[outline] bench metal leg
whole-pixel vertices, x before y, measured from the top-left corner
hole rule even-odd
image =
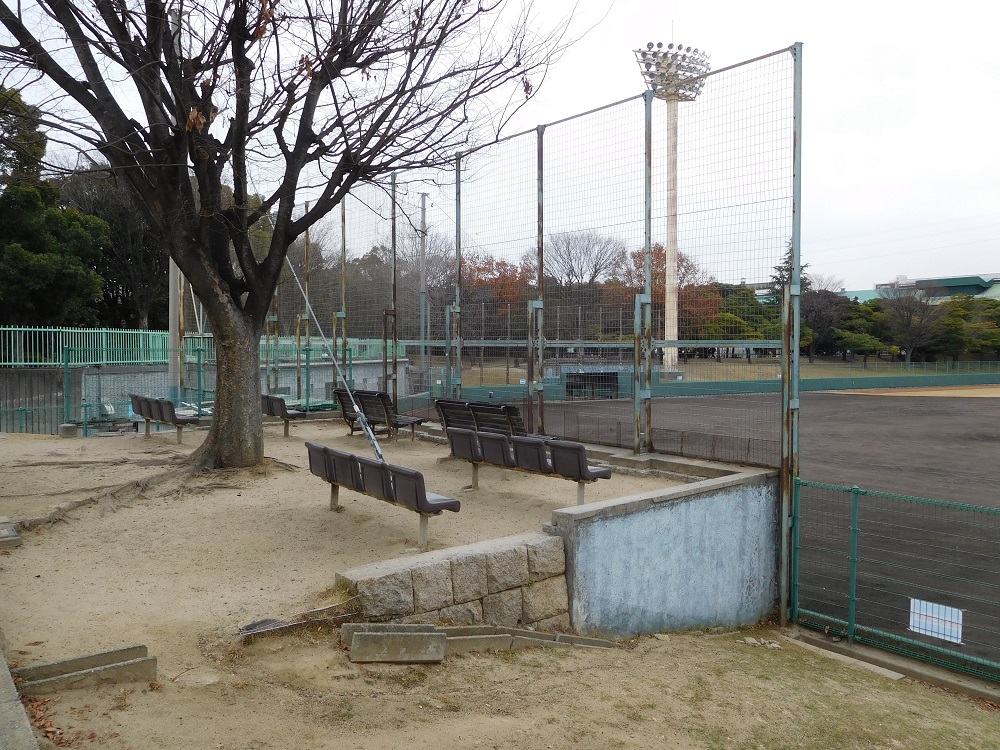
[[[178,444],[182,444],[182,436],[183,426],[179,425],[177,425],[177,442]]]
[[[581,505],[585,504],[585,498],[584,500],[586,483],[582,482],[577,482],[577,505]]]
[[[418,546],[422,548],[426,546],[428,533],[428,516],[425,514],[420,514],[419,519],[419,523]]]
[[[475,462],[472,465],[473,469],[472,478],[472,489],[479,489],[479,464]]]
[[[151,420],[147,418],[145,418],[145,438],[149,438],[150,436],[150,430]]]
[[[335,483],[331,483],[330,506],[330,510],[335,511],[339,509],[339,485]]]
[[[284,437],[289,437],[289,428],[290,420],[285,419],[287,420],[283,420],[284,422]]]

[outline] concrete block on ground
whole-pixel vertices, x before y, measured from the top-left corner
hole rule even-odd
[[[571,645],[580,647],[603,648],[616,648],[620,645],[614,641],[609,640],[569,634],[561,633],[556,635],[556,642],[563,643],[567,643]]]
[[[412,569],[413,600],[414,613],[428,612],[450,606],[454,603],[452,578],[450,561],[445,560],[426,565]]]
[[[129,647],[109,650],[79,657],[43,663],[13,670],[13,675],[24,681],[33,681],[68,674],[74,672],[143,658],[149,655],[145,645],[136,645]]]
[[[522,624],[522,591],[519,587],[485,596],[482,601],[483,613],[483,622],[500,626],[517,627]]]
[[[494,634],[496,635],[483,635],[448,637],[446,653],[448,656],[476,652],[507,650],[511,649],[512,636],[508,635]]]
[[[506,634],[505,630],[489,625],[468,625],[466,626],[439,626],[436,632],[442,632],[450,638],[454,637],[481,636],[500,634]]]
[[[368,633],[360,632],[353,635],[350,648],[350,658],[352,662],[433,663],[442,661],[445,657],[448,638],[442,633],[403,632],[399,633]]]
[[[453,599],[456,604],[477,600],[489,593],[486,560],[486,556],[482,554],[466,554],[451,559],[451,574],[453,589]]]
[[[362,614],[369,618],[390,617],[414,614],[414,605],[412,575],[410,570],[403,570],[376,577],[363,579],[355,581],[355,588],[360,599]]]
[[[516,637],[521,637],[538,639],[543,640],[555,641],[557,636],[553,633],[549,633],[541,632],[524,628],[505,628],[504,632]]]
[[[79,433],[78,425],[71,423],[65,423],[59,425],[59,433],[61,438],[77,438]]]
[[[495,593],[523,586],[530,581],[528,566],[527,550],[525,546],[507,547],[501,547],[497,548],[486,553],[488,588],[488,593]]]
[[[365,623],[346,623],[341,626],[340,641],[345,644],[350,644],[354,634],[361,632],[399,633],[422,632],[435,632],[436,628],[431,624],[374,623],[363,622]]]
[[[440,621],[456,625],[474,625],[482,622],[483,618],[482,606],[479,601],[465,602],[467,603],[458,604],[439,610],[439,617]]]
[[[529,573],[533,581],[565,574],[565,558],[564,543],[562,537],[545,534],[538,534],[537,538],[528,540],[526,544],[528,559]]]
[[[536,582],[531,585],[522,588],[523,602],[523,617],[525,623],[533,623],[554,617],[569,610],[566,577],[563,575]]]
[[[572,644],[556,642],[557,641],[534,637],[516,636],[512,636],[511,651],[518,651],[530,648],[546,647],[549,648],[572,648]]]
[[[145,657],[137,659],[75,671],[69,673],[21,683],[18,688],[22,695],[35,696],[107,683],[117,684],[155,681],[157,674],[157,657]]]
[[[0,550],[13,548],[21,545],[22,541],[15,526],[8,517],[0,517]]]

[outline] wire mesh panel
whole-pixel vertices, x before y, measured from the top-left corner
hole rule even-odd
[[[468,369],[461,382],[471,386],[520,385],[526,377],[527,301],[537,297],[538,170],[536,133],[529,131],[461,157],[461,330],[464,352],[463,363]]]
[[[1000,682],[1000,509],[863,490],[799,480],[796,486],[795,533],[793,571],[793,615],[799,623]]]

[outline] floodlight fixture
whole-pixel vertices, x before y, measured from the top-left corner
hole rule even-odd
[[[704,76],[710,71],[709,56],[707,52],[678,44],[670,43],[664,48],[663,42],[655,44],[648,42],[645,49],[634,51],[640,67],[640,71],[647,86],[657,98],[668,100],[693,101],[700,94],[705,82]]]

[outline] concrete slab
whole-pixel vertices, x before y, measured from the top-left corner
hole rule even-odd
[[[422,633],[418,632],[402,633],[368,633],[362,632],[353,634],[350,650],[350,658],[352,662],[427,663],[441,662],[445,657],[448,638],[442,633]]]
[[[436,631],[436,626],[432,624],[386,623],[346,623],[341,626],[340,641],[347,646],[352,642],[353,636],[357,633],[432,633]]]
[[[71,673],[23,683],[18,687],[21,695],[36,696],[107,683],[117,684],[141,682],[149,682],[157,678],[156,657],[145,657],[139,659],[77,671]]]
[[[13,522],[8,517],[0,517],[0,550],[13,548],[21,545],[22,541]]]
[[[560,633],[556,635],[556,642],[563,643],[568,643],[574,646],[581,646],[599,648],[617,648],[619,644],[610,640],[581,636]]]
[[[443,632],[446,636],[450,638],[474,636],[484,636],[502,634],[507,634],[506,629],[497,627],[492,625],[469,625],[465,626],[437,626],[436,632]]]
[[[505,651],[510,649],[513,638],[509,635],[479,635],[475,636],[459,636],[447,638],[446,655],[450,656],[467,653],[493,651]]]
[[[520,636],[513,636],[511,643],[511,651],[517,651],[532,648],[544,647],[553,648],[573,648],[571,644],[558,642],[553,639],[540,638]]]
[[[44,663],[20,668],[12,671],[14,675],[26,682],[34,681],[68,674],[79,671],[143,658],[148,656],[147,647],[142,644],[129,647],[110,650],[73,658]]]

